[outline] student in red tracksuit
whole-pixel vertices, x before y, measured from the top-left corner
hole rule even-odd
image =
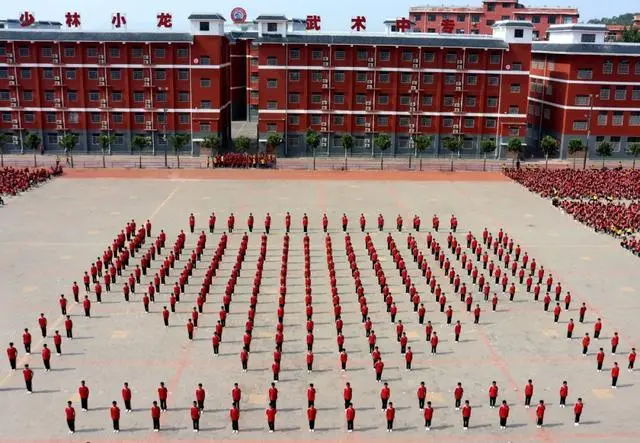
[[[159,432],[160,430],[160,421],[161,411],[160,407],[158,407],[157,401],[153,401],[152,404],[151,410],[151,414],[153,425],[153,431],[155,432]]]
[[[10,342],[6,352],[7,352],[7,356],[10,363],[10,367],[12,371],[16,371],[16,365],[18,353],[17,349],[14,346],[13,342]]]
[[[430,401],[428,401],[426,406],[424,409],[425,428],[428,432],[430,430],[432,421],[433,415],[434,410]]]
[[[121,391],[121,393],[125,406],[125,410],[128,414],[132,412],[131,403],[132,394],[127,382],[125,382]]]
[[[467,430],[469,426],[469,423],[471,415],[471,407],[469,401],[470,400],[465,400],[465,403],[463,407],[462,407],[463,427],[464,430]]]
[[[317,414],[317,409],[312,405],[308,407],[307,412],[307,417],[309,425],[309,432],[315,432],[315,422]]]
[[[274,407],[270,407],[266,409],[266,414],[269,431],[271,433],[275,431],[275,419],[277,412],[276,408]]]
[[[509,416],[509,407],[506,401],[507,400],[503,400],[501,405],[499,409],[499,413],[500,425],[501,429],[506,429],[508,416]]]
[[[115,433],[119,433],[120,429],[119,425],[120,417],[120,409],[117,405],[117,401],[112,401],[112,405],[110,409],[110,415],[112,422],[113,428],[113,432]]]
[[[353,405],[351,403],[345,411],[345,413],[347,424],[347,432],[353,432],[354,426],[354,422],[356,414],[356,411]]]
[[[82,379],[80,387],[78,388],[78,392],[81,402],[81,407],[84,412],[88,411],[88,405],[89,393],[90,393],[89,389],[86,385],[86,382]]]
[[[161,381],[160,385],[157,390],[160,403],[160,408],[162,412],[166,412],[167,410],[167,403],[168,391],[163,381],[162,383]]]
[[[231,408],[229,412],[231,423],[232,421],[232,432],[237,434],[239,431],[239,425],[240,411],[238,407],[234,404]]]
[[[66,420],[69,430],[69,434],[74,434],[75,432],[75,410],[72,406],[72,402],[68,400],[67,405],[65,409],[65,414]]]
[[[348,408],[351,403],[352,398],[353,394],[353,391],[349,382],[347,382],[343,391],[343,397],[345,406],[345,410]]]
[[[540,400],[538,405],[536,409],[536,416],[537,420],[536,422],[537,428],[542,428],[544,419],[544,415],[546,408],[545,403],[544,405],[544,400]]]
[[[203,388],[203,387],[202,383],[199,383],[197,388],[195,391],[195,396],[197,403],[198,408],[200,411],[204,411],[204,403],[206,395],[206,391]]]
[[[193,427],[193,431],[195,432],[199,432],[199,422],[201,414],[201,410],[199,409],[197,401],[193,401],[192,406],[190,409],[190,416],[192,421]]]
[[[393,402],[390,402],[388,407],[385,412],[386,419],[387,425],[387,432],[392,432],[395,415],[395,409],[393,406]]]
[[[579,398],[574,406],[574,426],[579,426],[581,414],[582,414],[584,404],[583,403],[582,398]]]

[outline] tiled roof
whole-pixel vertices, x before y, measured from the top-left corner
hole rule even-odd
[[[193,38],[191,34],[187,33],[159,32],[80,32],[58,31],[42,31],[0,30],[0,41],[48,41],[79,42],[89,41],[92,42],[192,42]]]

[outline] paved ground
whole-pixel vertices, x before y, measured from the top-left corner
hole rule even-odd
[[[379,386],[375,382],[345,256],[343,234],[337,230],[340,215],[346,211],[354,226],[361,211],[372,224],[378,211],[384,213],[389,224],[400,212],[407,222],[415,212],[426,222],[436,212],[445,221],[454,212],[460,219],[460,232],[505,229],[575,296],[571,312],[562,313],[560,325],[519,287],[513,305],[501,298],[498,312],[492,314],[484,304],[480,326],[475,326],[446,281],[441,282],[463,326],[463,341],[456,345],[415,265],[409,259],[408,268],[427,304],[428,315],[442,339],[438,357],[428,354],[423,335],[385,246],[386,233],[372,233],[415,354],[413,372],[407,373],[370,266],[361,233],[350,230],[385,364],[384,379],[390,384],[398,413],[393,441],[407,442],[427,439],[453,441],[639,441],[635,415],[640,405],[636,374],[625,371],[627,350],[639,343],[637,260],[608,237],[597,235],[511,182],[448,181],[298,180],[200,180],[175,178],[130,180],[62,178],[12,201],[0,210],[1,292],[5,300],[0,315],[0,342],[16,341],[20,350],[20,364],[30,362],[35,370],[35,395],[25,395],[21,373],[10,373],[4,356],[0,376],[0,400],[4,406],[0,424],[0,442],[112,440],[108,408],[111,400],[119,400],[121,383],[128,380],[133,390],[134,414],[123,414],[118,440],[272,440],[357,441],[388,438],[379,406]],[[212,357],[210,338],[221,298],[243,231],[233,234],[194,342],[187,342],[184,322],[193,304],[181,303],[169,329],[162,328],[161,302],[152,306],[152,314],[144,315],[139,293],[126,305],[119,291],[94,306],[94,318],[85,321],[78,306],[72,306],[77,339],[63,344],[63,357],[52,356],[53,371],[45,374],[38,354],[24,358],[19,331],[28,326],[37,338],[37,315],[45,311],[53,328],[62,325],[56,298],[63,292],[71,298],[70,287],[127,221],[152,219],[155,233],[164,228],[171,244],[180,229],[186,229],[188,212],[195,212],[200,229],[213,209],[223,221],[232,210],[241,226],[251,210],[260,226],[265,212],[272,212],[275,229],[269,242],[248,374],[241,374],[238,356],[259,244],[259,234],[250,235],[249,248],[218,360]],[[287,209],[293,216],[295,229],[291,236],[284,350],[276,434],[267,434],[264,413],[270,373],[282,238],[282,216]],[[339,288],[344,310],[346,345],[350,355],[349,372],[339,372],[320,217],[324,210],[329,214]],[[311,271],[316,329],[316,371],[308,375],[304,369],[304,324],[302,235],[299,228],[303,211],[311,216]],[[603,345],[607,350],[613,330],[620,331],[621,341],[618,357],[607,354],[604,373],[595,372],[596,341],[591,345],[589,358],[580,357],[580,341],[563,339],[569,316],[577,317],[577,305],[588,302],[587,324],[576,326],[575,337],[592,331],[596,315],[604,318]],[[68,437],[63,412],[65,401],[71,398],[79,409],[76,393],[81,378],[92,388],[89,413],[78,412],[78,435]],[[162,417],[163,433],[152,434],[148,409],[160,380],[168,383],[170,411]],[[494,379],[512,407],[509,429],[499,430],[497,410],[488,408],[487,388]],[[523,387],[529,377],[535,381],[535,401],[543,398],[548,405],[545,429],[536,429],[532,410],[523,409]],[[202,382],[209,394],[199,436],[192,434],[188,411],[197,382]],[[419,382],[425,381],[436,409],[433,430],[426,435],[414,392]],[[582,427],[574,428],[571,409],[558,408],[558,388],[564,379],[570,383],[570,405],[581,395],[586,403]],[[240,435],[232,436],[228,416],[231,384],[236,380],[244,388]],[[452,389],[459,380],[474,408],[470,430],[462,431],[460,414],[453,409]],[[355,434],[346,434],[341,389],[347,380],[353,385],[357,417]],[[310,381],[318,386],[318,433],[307,434],[305,389]],[[609,371],[615,358],[623,366],[618,390],[610,390]],[[204,271],[200,264],[186,298],[192,302]],[[205,261],[209,260],[221,232],[209,236]],[[406,234],[393,233],[398,243],[405,246]],[[425,233],[418,235],[420,248],[426,250]],[[435,235],[440,242],[446,242],[447,231]],[[159,299],[167,298],[167,286]]]

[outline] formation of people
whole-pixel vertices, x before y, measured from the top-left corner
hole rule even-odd
[[[225,153],[215,155],[212,160],[212,166],[215,168],[274,168],[276,165],[276,156],[272,154],[261,153],[257,154],[239,153]]]
[[[550,293],[555,294],[554,321],[558,322],[564,302],[565,310],[570,310],[571,295],[523,250],[502,229],[494,236],[486,228],[477,239],[469,230],[465,240],[457,241],[458,220],[452,214],[445,246],[441,246],[431,231],[426,234],[427,250],[421,251],[417,239],[421,222],[417,215],[412,218],[413,232],[408,233],[406,246],[438,307],[431,312],[444,314],[448,326],[452,324],[456,343],[462,332],[462,321],[453,319],[452,299],[448,303],[444,287],[449,286],[478,325],[481,313],[480,304],[473,300],[472,291],[463,280],[470,280],[470,286],[476,285],[487,303],[490,297],[489,280],[502,287],[502,294],[514,299],[516,286],[533,295],[534,302],[544,293],[544,310],[548,311],[552,301]],[[150,303],[169,286],[167,303],[160,312],[164,326],[168,327],[176,307],[189,284],[193,284],[193,270],[201,266],[207,240],[205,232],[196,233],[196,218],[191,213],[188,218],[189,232],[197,238],[195,247],[190,254],[186,252],[187,234],[181,230],[172,248],[166,245],[166,235],[162,229],[153,242],[151,221],[139,226],[132,219],[83,275],[85,298],[80,300],[81,287],[74,281],[71,290],[74,301],[81,304],[86,317],[91,317],[92,293],[99,304],[104,293],[117,292],[115,285],[121,282],[124,300],[128,303],[138,287],[145,313],[151,313]],[[339,225],[344,234],[346,259],[354,282],[354,295],[358,301],[364,333],[363,338],[369,347],[375,381],[382,384],[380,395],[387,431],[392,432],[396,411],[391,398],[391,387],[384,377],[384,362],[371,318],[354,248],[349,231],[349,218],[343,213]],[[269,405],[265,412],[268,430],[275,431],[279,378],[283,354],[291,214],[284,215],[284,232],[272,369],[273,379],[266,393]],[[364,244],[379,285],[381,299],[394,326],[400,354],[404,357],[407,372],[412,370],[413,353],[396,304],[371,234],[365,233]],[[425,326],[425,337],[433,356],[437,356],[439,337],[431,321],[427,319],[426,298],[420,295],[410,274],[400,248],[390,232],[386,241],[387,250],[400,277],[419,324]],[[337,284],[333,245],[326,213],[320,222],[325,235],[325,249],[336,332],[337,364],[341,371],[349,371],[347,348],[343,331],[342,306]],[[266,214],[240,355],[241,369],[247,372],[254,324],[272,217]],[[224,293],[212,337],[213,356],[218,358],[226,321],[248,248],[248,235],[244,232]],[[221,236],[206,270],[190,316],[186,321],[187,338],[192,341],[213,282],[227,248],[228,236],[226,230]],[[314,330],[310,258],[309,217],[304,213],[301,220],[303,239],[307,352],[304,356],[308,373],[313,373]],[[57,356],[61,357],[63,340],[73,340],[73,321],[67,310],[68,301],[64,294],[58,299],[65,330],[64,338],[57,329],[51,337]],[[150,409],[153,429],[159,432],[162,413],[167,410],[167,388],[162,382],[158,389],[158,400],[152,402]],[[506,427],[510,407],[505,399],[498,403],[498,385],[493,381],[488,390],[490,407],[498,407],[499,426]],[[468,429],[472,407],[460,382],[454,390],[454,407],[460,408],[464,429]],[[434,412],[424,382],[417,387],[417,402],[424,414],[425,428],[430,430]],[[344,389],[346,430],[354,431],[356,411],[353,401],[353,388],[348,382]],[[204,388],[198,384],[193,405],[189,409],[194,431],[198,431],[205,398]],[[229,412],[233,433],[239,432],[240,406],[239,386],[235,384],[232,393],[233,404]],[[318,411],[314,406],[316,388],[312,383],[307,391],[309,430],[314,432]],[[51,369],[52,351],[45,342],[40,351],[45,372]],[[27,392],[33,392],[34,370],[25,363],[23,376]],[[75,432],[75,408],[69,402],[64,412],[70,432]],[[115,399],[110,409],[114,432],[119,432],[120,410]],[[88,410],[89,387],[82,381],[79,391],[82,410]],[[12,370],[17,369],[18,349],[10,342],[7,354]],[[43,339],[49,337],[47,316],[41,312],[37,320]],[[131,393],[126,382],[121,392],[126,411],[130,412]],[[429,253],[433,255],[433,262],[445,274],[440,282],[426,260]],[[27,327],[22,335],[26,355],[31,353],[32,336]],[[543,426],[545,404],[542,399],[536,407],[537,426]],[[617,361],[610,370],[612,388],[616,388],[620,369]],[[525,388],[525,407],[530,406],[534,386],[530,379]],[[604,323],[599,319],[594,323],[593,338],[598,341]],[[591,338],[587,332],[581,340],[583,355],[587,356]],[[611,341],[611,354],[616,355],[620,338],[615,331]],[[579,424],[583,403],[580,398],[575,404],[575,423]],[[597,371],[601,371],[605,356],[604,348],[596,354]],[[565,381],[560,389],[561,406],[566,403],[568,387]],[[628,355],[628,370],[633,371],[636,353],[634,347]],[[231,213],[226,220],[229,233],[235,229],[235,217]],[[361,232],[367,232],[367,219],[361,214],[358,221]],[[434,233],[440,230],[440,219],[434,214],[431,225]],[[587,308],[584,302],[579,310],[579,323],[584,323]],[[575,325],[572,318],[567,325],[567,338],[572,339]],[[399,233],[405,228],[402,217],[397,215],[395,227]],[[213,212],[208,223],[210,233],[215,231],[216,217]],[[376,228],[384,231],[384,217],[378,214]],[[247,230],[253,232],[254,218],[251,213],[247,219]],[[151,277],[151,264],[157,259],[160,264],[157,272]],[[494,311],[499,299],[495,291],[490,302]],[[168,279],[175,273],[176,281],[172,287]],[[460,270],[456,272],[456,262],[460,262]],[[143,279],[150,281],[146,288]]]
[[[14,196],[19,193],[24,192],[37,185],[46,182],[54,176],[62,173],[61,168],[24,168],[4,167],[0,169],[0,197],[4,195],[9,196]]]

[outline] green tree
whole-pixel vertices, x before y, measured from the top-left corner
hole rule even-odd
[[[306,133],[306,143],[307,149],[311,150],[313,158],[313,170],[317,169],[316,168],[316,150],[320,145],[321,139],[319,134],[315,131],[309,128]]]
[[[548,160],[550,155],[555,155],[558,149],[559,145],[558,140],[551,136],[547,135],[541,140],[540,145],[541,150],[545,157],[545,170],[548,169]]]
[[[636,159],[640,154],[640,143],[632,143],[628,145],[627,154],[633,156],[633,169],[635,169],[636,163]],[[0,139],[0,146],[2,145],[2,141]]]
[[[103,168],[106,168],[106,163],[105,156],[107,151],[110,150],[112,144],[113,144],[115,137],[113,134],[104,133],[99,135],[98,139],[98,143],[102,154],[102,158]]]
[[[576,161],[577,153],[581,152],[585,149],[585,145],[581,139],[571,139],[568,143],[568,152],[570,156],[573,156],[573,167],[575,170],[576,166]]]
[[[190,136],[187,134],[176,134],[169,137],[169,141],[173,149],[176,156],[177,162],[177,167],[180,168],[180,153],[190,141]]]
[[[348,169],[348,165],[347,156],[348,152],[351,152],[355,144],[353,136],[349,134],[344,134],[341,138],[341,142],[344,149],[345,158],[345,164],[344,169],[346,170]]]
[[[433,142],[433,138],[430,136],[422,135],[418,135],[413,138],[416,150],[416,152],[420,152],[420,163],[419,167],[421,172],[423,168],[422,162],[424,152],[430,148]]]
[[[4,167],[4,157],[3,159],[4,154],[4,150],[7,144],[9,144],[10,138],[10,136],[6,134],[2,133],[0,133],[0,167]]]
[[[74,166],[73,155],[72,153],[76,146],[78,142],[78,135],[71,133],[67,133],[61,137],[58,141],[58,145],[63,148],[67,162],[71,161],[70,162],[72,169]]]
[[[600,143],[599,144],[596,149],[596,153],[601,157],[602,161],[602,166],[604,169],[605,163],[605,158],[608,157],[612,156],[613,152],[613,148],[611,144],[608,142],[604,141]]]
[[[523,146],[522,141],[518,138],[514,138],[516,137],[510,139],[507,145],[507,151],[513,155],[512,162],[512,168],[514,164],[516,159],[520,156],[523,151]]]
[[[453,171],[454,169],[454,155],[460,151],[463,145],[463,138],[460,136],[448,136],[443,139],[443,147],[451,152],[451,157],[450,170]]]
[[[374,136],[374,145],[380,149],[381,153],[381,171],[383,168],[384,152],[391,147],[391,139],[389,135],[385,133],[379,133]]]
[[[239,136],[233,141],[236,152],[246,152],[249,150],[251,142],[249,138],[245,136]]]
[[[586,23],[593,24],[607,24],[628,25],[632,25],[634,21],[634,13],[625,13],[618,16],[607,17],[603,17],[599,19],[591,19]]]
[[[283,139],[281,135],[277,133],[269,133],[267,137],[267,144],[269,148],[274,152],[277,148],[279,146],[283,143]]]
[[[33,150],[34,162],[34,167],[37,167],[37,157],[36,159],[37,152],[41,144],[41,139],[39,135],[35,133],[28,133],[25,138],[24,143],[28,149]]]
[[[622,37],[622,41],[626,43],[639,43],[640,41],[640,30],[637,28],[634,27],[630,28],[626,28],[623,30]]]
[[[202,141],[200,142],[200,146],[210,150],[211,165],[213,168],[213,158],[217,152],[221,144],[221,138],[216,134],[211,134],[207,136],[204,136]]]
[[[141,135],[135,135],[131,143],[131,147],[132,153],[137,151],[139,155],[139,168],[142,169],[142,153],[150,144],[150,140],[148,137]]]
[[[483,171],[486,171],[486,163],[488,154],[492,153],[496,150],[497,146],[495,139],[491,138],[482,139],[480,143],[480,149],[483,154],[484,158]]]

